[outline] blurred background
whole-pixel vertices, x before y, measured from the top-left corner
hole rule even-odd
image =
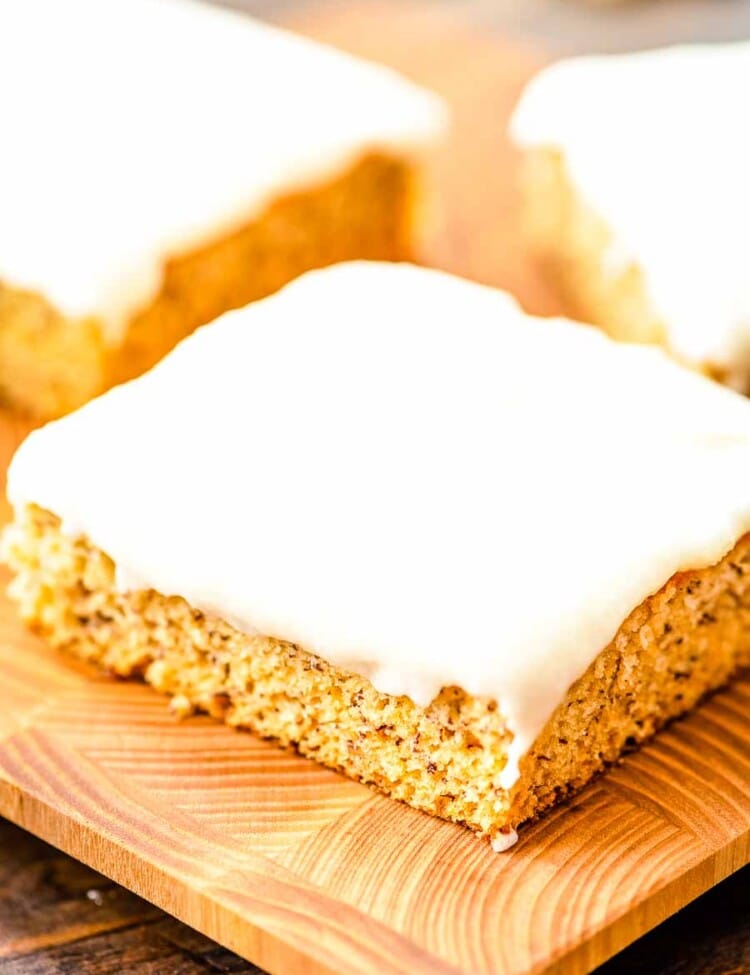
[[[364,57],[383,62],[444,96],[453,112],[453,126],[448,144],[429,161],[427,176],[440,209],[429,214],[419,255],[420,261],[514,292],[526,309],[537,314],[556,314],[563,310],[526,251],[521,225],[518,160],[506,134],[508,120],[524,85],[543,64],[568,54],[621,51],[676,43],[750,38],[750,0],[211,0],[294,29]]]
[[[638,47],[700,40],[715,41],[750,37],[750,0],[583,0],[423,0],[424,4],[437,8],[450,8],[464,20],[479,29],[494,31],[505,36],[544,43],[552,53],[626,50]],[[225,5],[273,20],[315,7],[342,11],[356,4],[356,0],[317,2],[313,0],[214,0]],[[393,6],[408,4],[411,0],[393,0]]]

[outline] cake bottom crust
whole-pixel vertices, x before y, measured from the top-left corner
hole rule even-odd
[[[188,334],[226,311],[267,296],[304,272],[342,261],[356,259],[404,260],[410,257],[415,201],[414,172],[407,160],[371,153],[335,180],[317,187],[288,194],[273,201],[259,218],[208,245],[166,262],[161,289],[154,301],[130,321],[121,343],[107,345],[101,323],[96,318],[70,319],[61,314],[42,295],[0,284],[0,398],[19,412],[46,419],[65,414],[111,386],[131,378],[151,367]]]
[[[179,715],[201,710],[236,727],[250,729],[431,814],[463,824],[504,848],[513,829],[584,786],[591,778],[728,681],[738,668],[750,665],[750,536],[745,536],[721,562],[709,569],[679,574],[633,611],[581,678],[572,685],[529,752],[522,758],[520,779],[510,792],[500,785],[512,735],[495,700],[472,697],[459,687],[446,687],[426,708],[376,690],[366,678],[333,665],[294,644],[260,635],[245,635],[218,618],[208,616],[178,597],[166,597],[153,591],[118,592],[113,562],[84,538],[64,535],[56,516],[30,505],[4,535],[5,557],[16,575],[10,589],[24,620],[55,646],[120,676],[139,677],[172,697],[172,706]]]

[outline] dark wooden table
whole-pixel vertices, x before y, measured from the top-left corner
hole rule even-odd
[[[156,909],[139,898],[11,824],[0,820],[0,975],[115,975],[197,975],[201,973],[260,973],[256,968]],[[530,38],[562,52],[619,49],[683,41],[750,37],[750,0],[671,0],[592,7],[569,0],[433,0],[459,9],[468,20],[503,34]],[[601,975],[750,975],[750,866],[711,891],[597,971]],[[305,0],[219,0],[260,15],[282,20]]]

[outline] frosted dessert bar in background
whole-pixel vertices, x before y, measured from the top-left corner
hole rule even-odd
[[[586,325],[528,317],[502,292],[405,264],[351,263],[307,274],[273,296],[227,315],[183,342],[150,372],[32,434],[16,454],[8,478],[15,519],[4,540],[21,616],[55,645],[120,675],[138,675],[172,696],[179,711],[195,708],[275,739],[429,813],[465,824],[503,848],[513,842],[515,826],[538,815],[726,681],[750,654],[750,401],[676,364],[657,349],[619,344]]]
[[[224,9],[191,0],[25,0],[0,4],[0,88],[3,98],[0,192],[0,397],[17,407],[42,417],[64,413],[114,383],[147,369],[187,333],[226,310],[267,295],[308,269],[351,258],[402,259],[411,252],[416,172],[421,154],[443,135],[447,116],[440,100],[389,71]]]
[[[682,47],[617,56],[576,58],[554,64],[531,81],[512,120],[512,136],[526,154],[527,223],[534,245],[568,301],[571,313],[602,326],[615,338],[660,343],[677,358],[741,390],[750,392],[750,183],[750,128],[747,121],[750,86],[750,42],[723,45]]]

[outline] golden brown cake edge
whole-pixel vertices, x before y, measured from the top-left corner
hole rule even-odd
[[[495,701],[473,698],[459,688],[447,688],[425,709],[408,699],[379,693],[366,678],[331,665],[300,647],[269,637],[244,635],[222,620],[207,616],[178,597],[165,597],[152,591],[122,594],[115,589],[113,561],[83,538],[65,536],[55,515],[30,506],[5,533],[5,556],[15,575],[10,591],[25,622],[59,648],[121,676],[138,676],[171,696],[176,711],[202,710],[223,721],[295,747],[302,753],[428,813],[457,822],[494,840],[573,793],[672,719],[690,710],[708,693],[726,684],[738,667],[750,665],[750,535],[744,536],[722,561],[708,569],[678,574],[628,616],[611,642],[572,687],[521,764],[521,778],[510,794],[499,785],[511,737]]]

